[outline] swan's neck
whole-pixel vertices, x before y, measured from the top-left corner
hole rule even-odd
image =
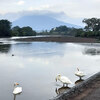
[[[14,83],[14,89],[17,87]]]
[[[58,79],[59,81],[61,78],[61,76],[59,76]]]

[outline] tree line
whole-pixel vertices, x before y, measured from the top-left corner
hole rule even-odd
[[[98,18],[90,18],[88,19],[83,19],[83,21],[81,22],[85,23],[85,27],[83,28],[77,28],[79,29],[75,28],[70,28],[66,26],[63,25],[63,26],[56,27],[51,29],[52,30],[47,31],[49,30],[46,30],[39,32],[34,31],[31,27],[28,26],[20,28],[19,26],[12,27],[12,23],[10,21],[6,20],[0,20],[0,37],[4,37],[19,36],[28,36],[43,35],[66,35],[80,37],[91,37],[96,38],[100,37],[100,19]]]
[[[74,28],[71,28],[64,25],[61,25],[61,26],[53,28],[49,31],[46,30],[39,33],[37,34],[44,35],[64,35],[71,36],[75,36],[76,32],[77,34],[78,29]]]
[[[83,28],[77,28],[79,29],[75,28],[70,28],[66,26],[61,26],[53,28],[48,32],[47,30],[39,33],[42,34],[46,34],[50,35],[48,34],[53,35],[66,35],[78,37],[89,37],[96,38],[100,38],[100,19],[98,18],[91,18],[87,19],[83,19],[83,21],[82,21],[85,25],[85,27]]]
[[[16,26],[12,28],[12,31],[11,36],[35,36],[36,34],[36,33],[32,28],[28,26],[20,28],[19,26]]]
[[[36,33],[32,28],[28,26],[20,28],[19,26],[16,26],[12,28],[12,23],[10,21],[6,20],[0,20],[0,37],[5,37],[18,36],[35,36],[36,34]]]
[[[100,19],[98,18],[88,18],[90,19],[85,19],[81,22],[85,23],[85,25],[84,29],[79,29],[79,30],[76,34],[77,37],[87,37],[100,38]]]

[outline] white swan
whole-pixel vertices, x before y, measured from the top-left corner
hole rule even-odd
[[[81,71],[80,71],[78,67],[77,70],[75,73],[75,75],[79,77],[80,79],[86,75]]]
[[[14,87],[13,94],[15,94],[16,95],[21,93],[22,91],[22,87],[18,87],[19,83],[14,83]]]
[[[56,78],[56,83],[57,81],[58,80],[63,83],[63,87],[64,85],[68,86],[68,84],[72,84],[72,82],[65,76],[58,75]]]

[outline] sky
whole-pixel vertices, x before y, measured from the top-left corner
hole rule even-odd
[[[25,12],[23,13],[28,12],[26,13],[31,12],[36,12],[36,11],[40,13],[41,12],[43,13],[44,11],[56,13],[59,13],[60,16],[58,19],[65,21],[65,22],[69,20],[66,18],[70,18],[73,19],[76,23],[76,25],[78,20],[79,22],[77,23],[79,23],[81,19],[85,18],[100,17],[100,0],[0,0],[0,18],[7,17],[13,20],[17,19],[14,16],[14,15],[18,17],[24,15],[21,13]],[[63,13],[62,16],[60,14]]]

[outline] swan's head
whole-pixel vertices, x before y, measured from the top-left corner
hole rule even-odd
[[[15,82],[14,85],[15,86],[19,85],[19,83]]]
[[[79,68],[76,69],[79,71]]]
[[[59,76],[58,74],[55,80],[56,80],[57,83],[57,80],[61,77],[60,73]]]

